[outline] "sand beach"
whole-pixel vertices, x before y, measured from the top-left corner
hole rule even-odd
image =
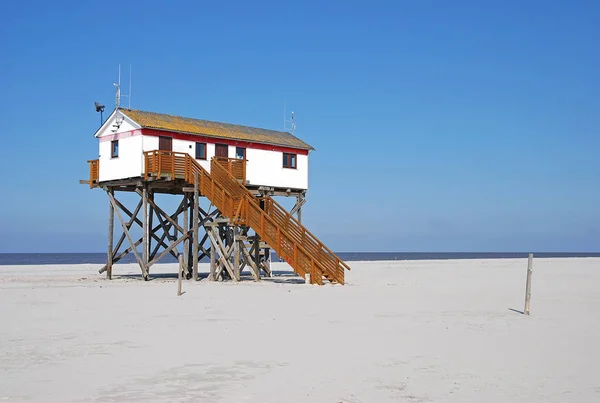
[[[534,259],[531,316],[522,315],[527,261],[522,259],[351,262],[346,286],[309,286],[293,274],[285,263],[274,263],[275,277],[258,282],[183,282],[184,295],[176,297],[175,264],[153,266],[153,281],[141,282],[136,265],[115,265],[112,282],[96,272],[101,265],[0,266],[0,402],[336,402],[600,402],[600,258]],[[208,272],[208,265],[201,265],[201,271]]]

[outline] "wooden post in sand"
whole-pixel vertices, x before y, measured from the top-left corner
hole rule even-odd
[[[523,313],[526,315],[530,315],[530,309],[531,289],[532,267],[533,257],[533,253],[529,253],[528,260],[527,274],[526,285],[526,289],[525,304]]]
[[[182,273],[184,264],[183,259],[183,255],[179,253],[178,258],[179,263],[178,268],[178,287],[177,296],[181,296],[182,294]]]

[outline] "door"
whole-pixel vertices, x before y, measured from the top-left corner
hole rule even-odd
[[[217,157],[221,157],[228,158],[228,145],[224,144],[215,144],[215,156]]]
[[[172,151],[172,138],[170,137],[160,136],[159,139],[159,150],[166,151]]]

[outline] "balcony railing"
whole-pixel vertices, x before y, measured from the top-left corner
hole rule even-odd
[[[90,189],[95,187],[98,183],[99,179],[99,161],[100,160],[97,159],[93,160],[89,160],[87,161],[89,165],[90,175],[89,183]]]

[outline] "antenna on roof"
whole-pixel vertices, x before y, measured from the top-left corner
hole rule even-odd
[[[120,91],[120,85],[121,67],[119,63],[118,68],[118,82],[113,84],[116,88],[115,107],[115,109],[118,109],[120,105],[120,100],[121,96]]]
[[[291,119],[287,119],[286,116],[287,115],[286,110],[286,103],[284,100],[284,130],[290,130],[293,136],[296,127],[294,119],[294,113],[292,110],[291,115]],[[290,125],[290,127],[288,127],[288,122]]]
[[[121,66],[119,63],[118,68],[118,83],[113,83],[116,88],[116,102],[115,100],[116,108],[118,109],[120,105],[121,97],[125,97],[128,98],[128,107],[130,110],[131,106],[131,90],[132,74],[132,70],[131,65],[130,63],[129,70],[130,73],[129,78],[129,93],[126,95],[121,95]]]

